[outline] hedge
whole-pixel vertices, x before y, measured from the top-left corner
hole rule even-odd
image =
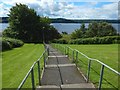
[[[72,40],[68,43],[73,44],[119,44],[120,42],[120,36],[107,36],[105,37],[98,37],[90,38],[86,38],[80,39]]]
[[[108,36],[104,37],[99,37],[87,38],[73,39],[68,42],[64,40],[55,40],[53,41],[54,43],[58,42],[56,43],[67,44],[65,43],[70,44],[120,44],[120,36]]]
[[[2,40],[2,51],[9,50],[13,48],[19,47],[24,45],[24,42],[20,40],[16,39],[3,37],[1,40]]]

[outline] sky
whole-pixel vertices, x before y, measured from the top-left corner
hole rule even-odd
[[[28,7],[34,9],[37,13],[38,15],[42,16],[46,16],[50,18],[58,18],[75,19],[118,19],[119,16],[120,18],[120,15],[118,15],[118,0],[88,0],[84,1],[86,0],[0,0],[0,17],[4,17],[8,15],[6,14],[9,14],[9,11],[12,6],[15,6],[16,3],[20,3],[28,5]]]

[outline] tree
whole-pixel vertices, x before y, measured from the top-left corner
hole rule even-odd
[[[108,36],[117,35],[117,31],[114,29],[112,25],[106,22],[93,22],[89,24],[88,29],[86,32],[86,37],[88,34],[88,37],[97,37]]]
[[[83,33],[82,30],[78,29],[76,29],[71,35],[72,40],[73,39],[82,38],[83,37]]]
[[[98,25],[98,36],[108,36],[117,35],[117,31],[112,27],[112,25],[106,22],[100,22]]]
[[[85,29],[85,24],[83,22],[80,28],[81,29],[76,29],[71,35],[71,37],[72,39],[83,38],[85,37],[86,27]]]
[[[16,6],[14,6],[10,9],[9,20],[9,28],[8,28],[3,32],[3,36],[4,36],[20,39],[24,41],[25,42],[42,42],[46,37],[46,40],[50,40],[53,39],[61,37],[58,35],[60,35],[57,30],[53,27],[52,26],[52,30],[50,24],[50,19],[47,17],[42,17],[38,16],[34,10],[30,8],[27,7],[29,6],[22,4],[16,4]],[[49,35],[50,33],[50,37]],[[53,35],[51,35],[52,33]],[[54,35],[54,38],[53,37]]]
[[[83,22],[80,28],[80,29],[84,34],[86,30],[85,25]]]
[[[9,29],[6,30],[6,32],[10,34],[9,35],[9,37],[19,38],[17,39],[22,39],[24,41],[33,41],[34,39],[34,34],[37,32],[38,28],[37,28],[39,25],[39,15],[38,17],[36,13],[33,9],[27,8],[29,7],[23,4],[16,4],[16,6],[13,6],[10,10],[10,14],[8,15],[9,17]],[[16,33],[16,35],[15,33],[13,37],[13,33],[11,36],[11,33],[9,33],[10,28],[12,30],[10,31]]]
[[[68,33],[64,31],[63,30],[62,34],[66,34],[67,36]]]

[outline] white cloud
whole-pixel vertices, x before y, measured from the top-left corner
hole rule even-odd
[[[5,5],[10,5],[12,6],[16,4],[14,3],[21,3],[26,4],[31,8],[35,9],[36,10],[38,15],[48,16],[54,18],[54,17],[59,18],[57,17],[61,18],[62,17],[67,18],[88,19],[98,19],[96,18],[103,19],[113,19],[113,18],[117,19],[118,15],[117,16],[118,12],[118,3],[114,3],[106,4],[101,7],[93,7],[99,3],[99,2],[95,1],[97,2],[91,2],[83,6],[83,5],[78,6],[78,5],[76,6],[75,4],[66,2],[56,2],[53,0],[46,0],[48,1],[44,0],[10,0],[12,1],[6,0],[0,0],[3,2],[0,5],[0,7],[4,7],[4,10],[1,10],[0,15],[6,15],[4,14],[8,13],[9,8]],[[5,10],[6,9],[8,10]]]

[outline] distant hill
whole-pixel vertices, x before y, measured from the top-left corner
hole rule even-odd
[[[49,18],[51,19],[51,23],[89,23],[95,21],[99,22],[104,21],[110,23],[120,23],[120,20],[114,20],[100,19],[72,19],[58,18]],[[8,23],[8,17],[0,17],[0,23]]]
[[[0,17],[0,23],[8,23],[8,17]]]
[[[110,23],[120,23],[120,20],[114,20],[100,19],[71,19],[57,18],[51,18],[51,22],[54,23],[89,23],[94,21],[101,22],[102,21]]]

